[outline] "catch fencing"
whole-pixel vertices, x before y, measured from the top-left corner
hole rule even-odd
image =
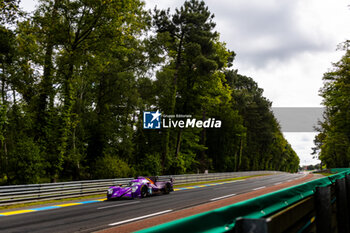
[[[127,184],[132,178],[120,178],[116,179],[111,179],[91,180],[79,181],[52,183],[22,185],[0,186],[0,206],[7,205],[31,202],[41,200],[50,200],[75,197],[85,196],[105,193],[110,186],[122,184],[123,185]],[[275,171],[249,171],[247,172],[236,172],[220,173],[198,174],[173,175],[167,176],[158,176],[159,180],[164,180],[172,178],[175,180],[173,184],[177,185],[211,181],[225,179],[247,176],[269,174],[279,173]]]

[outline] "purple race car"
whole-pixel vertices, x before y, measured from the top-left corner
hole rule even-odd
[[[156,194],[162,193],[165,194],[169,194],[173,189],[173,180],[171,177],[169,181],[158,181],[157,177],[138,177],[130,181],[128,185],[111,186],[107,192],[107,200],[125,197],[128,198],[133,198],[137,197],[142,198]]]

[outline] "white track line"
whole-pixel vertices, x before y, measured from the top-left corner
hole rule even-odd
[[[100,207],[96,209],[103,209],[115,207],[129,205],[138,203],[141,201],[137,201],[133,202],[120,204],[110,206]]]
[[[159,212],[158,212],[151,214],[146,215],[134,218],[122,221],[120,221],[115,223],[107,224],[110,226],[120,225],[121,224],[134,221],[150,217],[163,214],[166,213],[173,211],[171,210],[167,210]]]
[[[263,187],[260,187],[252,189],[253,190],[257,190],[262,189],[267,187],[265,186],[261,186]]]
[[[283,183],[281,182],[277,182],[279,183],[275,183],[274,185],[278,185]]]
[[[237,194],[231,194],[227,195],[215,198],[209,200],[212,201],[213,201],[225,198],[230,197],[235,195]]]

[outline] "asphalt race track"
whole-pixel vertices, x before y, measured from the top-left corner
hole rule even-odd
[[[8,216],[0,216],[0,232],[42,232],[46,233],[65,232],[90,232],[99,230],[153,216],[158,215],[217,200],[275,185],[303,177],[305,174],[279,174],[277,175],[265,176],[219,185],[186,190],[175,191],[168,195],[160,195],[142,199],[109,201],[99,202],[48,210]]]

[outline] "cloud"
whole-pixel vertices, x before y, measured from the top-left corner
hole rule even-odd
[[[25,10],[25,11],[30,12],[34,11],[37,4],[38,4],[38,0],[24,0],[26,1],[21,1],[20,3],[20,7]]]
[[[301,166],[306,165],[310,165],[310,164],[314,165],[320,163],[320,160],[313,158],[313,155],[311,155],[312,151],[312,147],[314,147],[313,140],[316,134],[317,133],[284,133],[284,136],[288,141],[291,145],[293,149],[298,155],[300,159],[300,164]]]
[[[310,138],[304,135],[301,137],[301,141],[306,142],[307,142],[311,139]]]
[[[334,50],[337,44],[345,40],[344,31],[350,18],[346,0],[339,0],[336,5],[333,0],[325,0],[321,2],[316,0],[296,0],[292,1],[288,0],[268,0],[264,1],[258,0],[220,0],[220,4],[215,0],[206,0],[205,2],[209,9],[215,16],[214,20],[217,25],[216,29],[221,35],[221,39],[226,42],[229,49],[235,51],[237,55],[237,61],[241,64],[248,64],[256,69],[262,69],[271,63],[276,61],[287,62],[300,55],[306,53],[320,53]],[[153,9],[156,4],[159,9],[165,9],[169,7],[173,10],[183,5],[184,0],[161,1],[159,0],[146,0],[146,7]]]
[[[299,54],[307,52],[317,52],[328,51],[333,48],[333,43],[329,43],[332,39],[328,32],[315,25],[314,20],[304,20],[312,16],[309,8],[303,6],[303,0],[297,0],[293,1],[285,0],[278,0],[260,1],[254,0],[248,1],[244,0],[226,1],[222,4],[218,4],[213,0],[208,0],[207,3],[211,11],[215,13],[218,29],[222,36],[223,40],[227,41],[228,47],[236,51],[237,57],[241,63],[248,63],[257,68],[262,68],[272,61],[287,61]]]

